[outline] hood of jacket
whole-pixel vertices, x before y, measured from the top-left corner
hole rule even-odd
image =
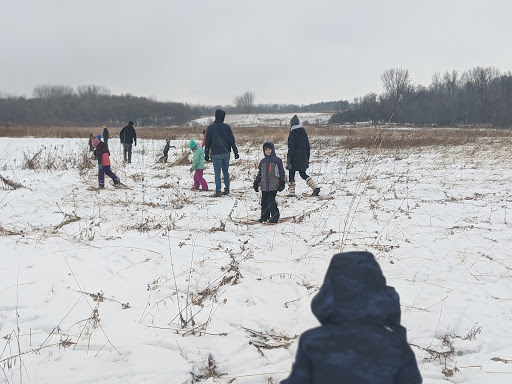
[[[264,158],[269,160],[275,158],[276,156],[275,147],[273,143],[274,142],[265,142],[263,145],[263,150]],[[272,152],[268,157],[265,153],[265,146],[270,146],[272,150]]]
[[[388,286],[379,265],[372,254],[367,252],[347,252],[334,255],[329,266],[323,283],[319,291],[313,299],[311,304],[312,312],[323,325],[331,323],[361,323],[392,326],[400,327],[400,310],[399,297],[394,288]]]

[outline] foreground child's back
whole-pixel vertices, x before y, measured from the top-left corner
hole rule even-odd
[[[405,328],[400,325],[400,309],[399,298],[394,288],[388,286],[379,266],[370,252],[348,252],[335,255],[331,261],[322,287],[311,303],[312,312],[323,325],[305,332],[300,339],[295,362],[291,374],[281,384],[332,384],[336,383],[351,384],[418,384],[422,381],[413,352],[407,342]]]

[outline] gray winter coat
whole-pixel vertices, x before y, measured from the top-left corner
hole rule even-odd
[[[257,183],[261,183],[261,190],[266,192],[271,191],[277,191],[280,185],[285,183],[285,173],[282,161],[275,153],[275,148],[273,142],[267,142],[263,144],[263,147],[269,144],[272,149],[271,155],[267,156],[263,150],[264,154],[264,158],[260,161],[258,174],[255,180]]]

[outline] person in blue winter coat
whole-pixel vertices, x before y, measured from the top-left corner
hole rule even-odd
[[[258,221],[261,223],[268,220],[271,223],[277,223],[280,217],[280,213],[275,200],[276,195],[278,191],[283,191],[285,186],[285,173],[282,161],[276,154],[274,144],[271,142],[267,142],[263,144],[264,157],[259,164],[259,170],[254,182],[253,187],[257,193],[261,182],[262,199],[261,197],[261,215]]]
[[[334,255],[327,270],[323,284],[311,304],[312,312],[320,322],[321,326],[307,331],[301,335],[294,364],[290,375],[280,384],[420,384],[422,380],[416,361],[415,356],[406,339],[406,329],[400,325],[401,314],[398,294],[393,288],[388,286],[379,265],[372,254],[367,252],[348,252]]]

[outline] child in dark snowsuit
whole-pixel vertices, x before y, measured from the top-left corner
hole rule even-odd
[[[275,200],[276,195],[278,191],[283,191],[285,186],[285,173],[282,161],[275,153],[275,148],[273,142],[267,142],[263,144],[264,158],[260,161],[258,173],[253,185],[254,190],[258,192],[260,182],[261,184],[262,197],[261,200],[261,216],[259,220],[260,223],[268,220],[270,223],[277,223],[280,217],[280,213]]]
[[[367,252],[348,252],[334,255],[331,261],[322,286],[311,302],[312,312],[320,322],[321,326],[307,331],[301,335],[291,375],[280,384],[328,384],[332,383],[355,384],[420,384],[422,380],[413,352],[407,342],[405,328],[400,325],[400,308],[399,297],[394,288],[388,286],[379,265],[372,254]]]
[[[99,188],[105,188],[104,179],[104,175],[107,174],[114,182],[115,186],[118,186],[120,183],[120,179],[111,171],[110,166],[111,165],[110,160],[108,147],[96,137],[93,137],[92,140],[93,145],[96,149],[98,164],[99,171],[98,172],[98,178]]]
[[[169,150],[171,147],[175,148],[175,146],[171,146],[170,143],[170,139],[167,139],[166,142],[166,144],[163,150],[163,156],[160,157],[158,161],[161,162],[167,162],[168,158],[168,154]]]

